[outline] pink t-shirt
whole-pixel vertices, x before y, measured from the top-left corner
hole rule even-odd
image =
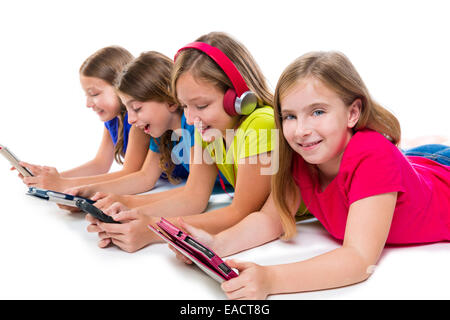
[[[378,132],[366,129],[356,132],[349,142],[344,152],[338,174],[322,192],[317,178],[311,171],[301,156],[295,153],[293,157],[293,177],[300,190],[302,198],[309,210],[323,225],[331,235],[343,241],[349,208],[352,203],[364,198],[384,193],[399,192],[387,243],[395,244],[422,243],[450,240],[450,166],[441,165],[431,160],[420,157],[405,157],[398,148]]]

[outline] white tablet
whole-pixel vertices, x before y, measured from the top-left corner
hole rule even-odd
[[[25,177],[29,177],[34,175],[27,169],[19,164],[20,161],[9,149],[2,145],[0,145],[0,154],[2,154],[17,170],[19,172]]]

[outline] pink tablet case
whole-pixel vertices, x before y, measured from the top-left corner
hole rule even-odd
[[[160,219],[162,220],[156,224],[162,230],[159,230],[150,225],[148,227],[164,240],[174,246],[175,248],[189,259],[195,263],[204,271],[216,280],[222,282],[238,276],[236,272],[226,265],[220,257],[216,255],[213,251],[192,237],[188,235],[163,218]]]

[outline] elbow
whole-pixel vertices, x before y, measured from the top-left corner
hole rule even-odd
[[[194,192],[188,188],[184,188],[183,192],[185,196],[185,197],[189,202],[189,206],[193,213],[203,212],[207,209],[209,202],[209,194],[207,195],[202,193]]]
[[[362,262],[359,272],[359,278],[357,281],[357,282],[361,282],[365,281],[375,272],[376,266],[375,264],[368,262],[364,262],[366,261]]]
[[[352,253],[351,253],[353,264],[355,268],[354,277],[354,283],[362,282],[366,280],[375,272],[376,266],[377,261],[360,253],[361,252],[354,248],[349,248]]]
[[[113,160],[109,161],[101,158],[95,158],[90,162],[94,165],[93,166],[98,174],[104,174],[108,173],[111,168]]]

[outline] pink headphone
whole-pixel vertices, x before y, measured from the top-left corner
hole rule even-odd
[[[239,71],[230,59],[219,49],[203,42],[193,42],[178,50],[174,58],[175,61],[180,51],[188,49],[196,49],[203,52],[213,59],[225,73],[232,83],[234,88],[230,88],[225,92],[223,103],[225,111],[231,116],[240,115],[247,115],[253,112],[257,105],[257,96],[251,91],[250,91]]]

